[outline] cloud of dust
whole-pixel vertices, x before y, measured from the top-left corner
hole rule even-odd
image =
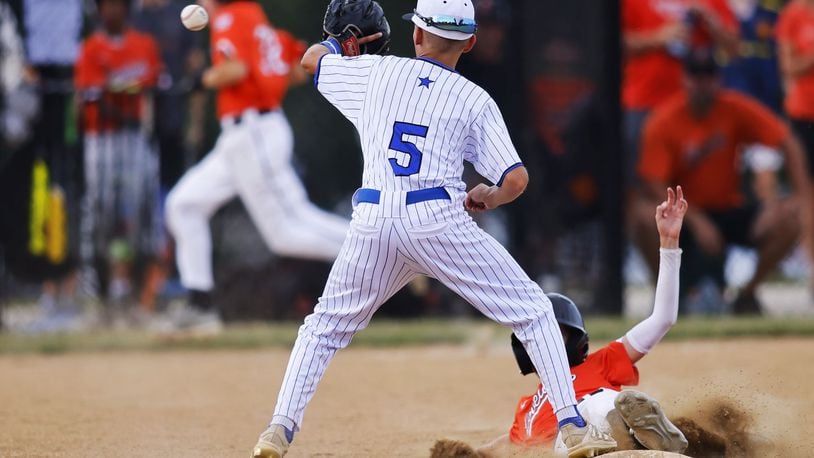
[[[804,456],[807,451],[801,439],[802,429],[794,429],[796,413],[776,399],[761,393],[754,393],[750,396],[738,396],[730,392],[728,395],[711,395],[692,401],[688,400],[682,408],[672,410],[671,420],[685,435],[690,445],[684,453],[695,458],[715,457],[738,458],[751,458]]]

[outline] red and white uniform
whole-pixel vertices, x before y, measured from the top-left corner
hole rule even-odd
[[[221,5],[212,17],[211,45],[214,66],[231,59],[241,61],[248,69],[247,76],[236,84],[219,89],[217,99],[217,108],[222,130],[214,149],[197,165],[189,170],[170,193],[166,208],[168,225],[176,240],[178,265],[182,283],[187,288],[209,292],[214,286],[211,262],[211,237],[208,220],[223,205],[234,197],[240,197],[269,248],[277,254],[328,261],[335,259],[344,240],[348,225],[346,220],[318,208],[309,201],[305,190],[290,163],[293,146],[293,133],[280,107],[287,90],[291,68],[297,65],[306,47],[287,33],[271,26],[258,3],[241,1]]]
[[[608,412],[614,409],[614,400],[624,386],[636,386],[639,381],[639,372],[620,339],[589,355],[582,364],[570,368],[579,411],[586,421],[594,425],[601,431],[611,435],[610,426],[606,418]],[[661,248],[660,261],[652,314],[629,330],[622,339],[636,352],[645,355],[660,341],[676,321],[678,309],[678,291],[681,250]],[[556,418],[545,389],[541,384],[532,396],[520,398],[509,436],[512,443],[527,446],[546,444],[555,439],[555,450],[563,451],[565,447],[558,435]]]
[[[211,39],[213,65],[217,65],[229,59],[238,59],[248,66],[248,77],[236,85],[221,89],[217,96],[218,118],[237,115],[248,109],[269,110],[279,109],[289,85],[289,74],[291,67],[297,65],[305,50],[305,45],[283,30],[275,29],[270,26],[260,6],[252,2],[239,2],[221,7],[214,17]]]
[[[112,36],[100,31],[90,36],[82,45],[75,69],[75,87],[83,96],[83,129],[86,133],[120,128],[122,123],[129,121],[139,121],[144,107],[142,96],[145,91],[155,86],[161,67],[160,58],[155,41],[150,36],[129,28],[120,36]]]
[[[95,258],[105,258],[114,239],[125,239],[131,249],[143,254],[154,254],[160,240],[157,210],[159,177],[157,156],[150,146],[145,128],[147,92],[155,85],[161,70],[160,58],[156,43],[150,36],[128,28],[119,36],[113,36],[101,31],[94,33],[83,42],[75,67],[75,83],[82,105],[81,125],[84,135],[84,166],[86,189],[82,204],[81,256],[86,263]]]
[[[616,341],[589,355],[583,363],[571,368],[572,377],[577,400],[579,400],[578,409],[585,419],[605,432],[610,433],[610,428],[604,416],[614,407],[614,397],[621,391],[623,386],[636,386],[640,378],[638,370],[631,361],[622,343]],[[513,425],[510,431],[510,439],[513,443],[528,446],[550,443],[557,437],[557,420],[544,387],[540,385],[534,395],[521,398],[518,404]]]

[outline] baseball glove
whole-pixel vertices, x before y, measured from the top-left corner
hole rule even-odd
[[[323,23],[324,39],[332,37],[338,40],[342,48],[342,55],[349,56],[364,54],[384,54],[389,51],[390,35],[390,27],[383,10],[377,2],[372,0],[331,0],[326,11]],[[357,39],[374,34],[381,31],[382,37],[374,41],[359,45]]]

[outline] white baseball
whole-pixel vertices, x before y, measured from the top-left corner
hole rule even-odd
[[[202,30],[208,24],[209,18],[205,9],[199,5],[193,4],[185,7],[181,13],[181,20],[183,24],[188,30],[195,31]]]

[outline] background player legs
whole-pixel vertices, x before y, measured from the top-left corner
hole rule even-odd
[[[115,197],[114,172],[115,150],[113,149],[115,133],[86,134],[84,145],[84,158],[85,190],[81,206],[81,240],[80,249],[83,267],[85,271],[84,278],[86,288],[90,294],[105,299],[107,291],[107,284],[109,276],[106,250],[111,239],[115,218],[114,205]]]
[[[246,126],[252,147],[241,151],[230,151],[236,175],[240,177],[236,184],[241,198],[267,244],[276,254],[317,260],[334,261],[347,234],[348,221],[333,214],[320,209],[310,202],[304,187],[291,166],[290,160],[293,143],[290,127],[281,114],[275,113],[262,116],[262,120]]]
[[[212,268],[212,246],[209,220],[216,210],[237,194],[231,167],[225,149],[232,146],[228,133],[224,133],[213,151],[198,164],[190,169],[168,195],[166,205],[166,222],[176,242],[176,258],[182,284],[190,290],[211,291],[214,287]]]
[[[741,295],[754,296],[756,289],[777,266],[795,247],[800,235],[800,229],[798,216],[799,211],[795,203],[789,200],[782,200],[769,207],[764,209],[759,215],[752,229],[752,233],[757,244],[758,254],[758,262],[753,276],[743,288]]]
[[[539,286],[530,279],[513,258],[500,244],[478,227],[474,221],[465,215],[449,225],[456,225],[437,235],[429,237],[408,237],[401,241],[409,252],[416,253],[417,259],[423,260],[423,269],[469,302],[487,317],[503,325],[510,326],[526,348],[548,393],[555,412],[574,406],[576,401],[567,357],[559,328],[549,301]],[[563,411],[558,417],[564,416],[569,412]]]
[[[380,305],[410,281],[417,274],[407,260],[400,255],[393,246],[396,237],[390,220],[382,220],[382,225],[376,228],[357,226],[351,230],[331,271],[323,294],[313,313],[306,318],[293,349],[279,394],[272,423],[283,425],[291,431],[299,430],[304,411],[335,352],[347,346],[355,333],[365,328]],[[367,263],[360,263],[359,259],[367,259]]]

